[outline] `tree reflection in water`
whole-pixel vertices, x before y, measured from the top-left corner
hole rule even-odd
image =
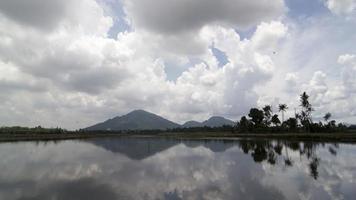
[[[177,140],[179,139],[123,137],[119,138],[97,138],[83,141],[75,140],[56,143],[48,142],[36,143],[32,142],[6,143],[0,145],[1,168],[0,181],[0,199],[14,200],[23,199],[56,199],[60,200],[81,199],[131,199],[287,199],[352,199],[356,194],[354,189],[356,185],[355,179],[356,175],[355,161],[356,146],[352,144],[303,142],[291,140],[243,139],[238,140],[204,139]]]
[[[123,139],[113,141],[109,139],[94,140],[91,142],[112,152],[118,152],[124,154],[132,159],[141,160],[159,153],[181,143],[182,143],[188,147],[193,148],[200,146],[204,146],[214,152],[224,152],[228,149],[237,145],[246,154],[250,154],[256,163],[261,163],[265,161],[269,164],[272,165],[280,164],[287,168],[293,167],[295,163],[300,161],[304,158],[307,160],[309,169],[310,176],[317,180],[318,176],[318,167],[321,160],[317,154],[316,150],[320,147],[325,147],[326,143],[320,143],[309,141],[277,140],[254,139],[226,140],[170,140],[154,138],[137,139],[133,138],[121,138]],[[327,148],[331,155],[336,156],[337,154],[338,144],[329,143]],[[291,155],[295,155],[295,153],[299,154],[299,160],[295,160]]]
[[[310,141],[303,142],[293,141],[284,141],[276,140],[278,141],[264,140],[258,140],[242,139],[244,140],[239,140],[238,145],[242,150],[246,154],[250,154],[256,163],[260,163],[264,161],[272,165],[278,164],[278,160],[283,160],[286,167],[292,167],[295,161],[294,161],[289,154],[289,151],[298,152],[301,160],[303,156],[308,160],[309,164],[308,163],[309,168],[310,176],[316,180],[318,177],[318,168],[320,160],[316,152],[317,146],[324,146],[324,143],[317,143]],[[338,144],[334,144],[329,147],[329,152],[336,157],[337,153]],[[283,148],[285,149],[283,154]]]

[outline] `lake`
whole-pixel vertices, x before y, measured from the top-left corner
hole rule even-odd
[[[40,199],[49,200],[82,200],[101,199],[106,200],[125,199],[240,199],[356,199],[356,145],[351,144],[331,143],[298,142],[294,141],[242,139],[233,141],[221,140],[182,140],[151,138],[130,138],[105,138],[82,140],[70,140],[55,142],[28,142],[0,143],[0,199],[9,200],[36,200]]]

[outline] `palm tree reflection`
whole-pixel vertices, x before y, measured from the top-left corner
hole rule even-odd
[[[306,158],[308,162],[309,171],[312,178],[317,179],[319,175],[318,168],[321,160],[318,156],[316,152],[317,147],[321,145],[325,147],[325,143],[318,143],[307,141],[308,142],[286,141],[254,140],[244,139],[243,140],[239,140],[238,145],[242,150],[246,154],[250,154],[253,159],[256,163],[260,163],[265,161],[271,165],[276,165],[279,161],[283,160],[284,166],[289,167],[293,167],[294,160],[289,151],[291,151],[299,153],[300,161],[304,158]],[[328,149],[331,154],[335,156],[337,155],[337,150],[338,146],[334,144],[330,144]]]

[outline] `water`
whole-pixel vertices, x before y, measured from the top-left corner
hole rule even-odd
[[[356,199],[356,146],[351,144],[296,142],[269,140],[241,140],[232,142],[218,140],[186,141],[158,139],[109,138],[105,139],[78,140],[55,142],[32,142],[0,143],[0,200],[7,200],[19,199],[24,200],[40,199],[51,200],[82,200],[101,199],[105,200],[122,199],[253,199]]]

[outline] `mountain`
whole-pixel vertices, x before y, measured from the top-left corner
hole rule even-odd
[[[185,122],[182,126],[182,127],[187,128],[198,127],[202,127],[202,123],[195,121],[189,121]]]
[[[229,125],[233,126],[234,124],[235,123],[231,120],[227,119],[223,117],[218,116],[214,116],[210,118],[202,123],[204,125],[202,126],[215,127],[220,127],[224,125]]]
[[[135,110],[125,115],[116,117],[105,121],[101,123],[91,126],[85,129],[90,131],[97,130],[142,130],[157,129],[164,130],[164,129],[180,127],[180,125],[149,112],[142,110]]]
[[[350,129],[356,129],[356,125],[354,124],[352,124],[347,127]]]
[[[187,128],[198,127],[202,127],[206,126],[211,127],[220,127],[224,125],[228,125],[233,126],[234,124],[234,122],[228,119],[222,117],[216,116],[214,116],[203,122],[191,121],[189,121],[183,124],[182,127]]]

